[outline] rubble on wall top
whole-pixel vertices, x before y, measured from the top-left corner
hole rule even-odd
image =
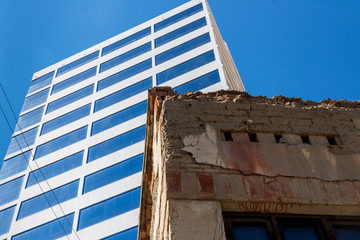
[[[337,108],[360,108],[360,100],[356,101],[340,100],[332,100],[329,98],[320,102],[317,102],[309,100],[303,100],[299,97],[286,97],[281,95],[270,98],[263,96],[253,96],[248,93],[244,92],[229,90],[222,90],[214,92],[206,93],[198,92],[194,93],[189,91],[185,94],[177,94],[167,97],[167,99],[181,99],[188,100],[207,101],[211,101],[223,103],[230,102],[256,103],[275,104],[282,104],[294,107],[314,107]]]

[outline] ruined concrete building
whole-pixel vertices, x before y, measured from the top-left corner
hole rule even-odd
[[[360,102],[336,101],[327,100],[320,102],[303,101],[297,98],[276,97],[269,99],[265,97],[253,97],[245,93],[230,91],[221,91],[207,94],[197,93],[189,93],[185,95],[175,95],[170,88],[149,89],[145,159],[143,175],[139,239],[241,239],[276,239],[360,239]]]

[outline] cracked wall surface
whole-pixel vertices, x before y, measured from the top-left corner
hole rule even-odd
[[[159,104],[154,104],[155,108],[162,108],[154,113],[153,143],[155,141],[152,158],[154,178],[162,180],[153,182],[153,192],[152,219],[158,224],[152,223],[152,239],[186,239],[193,234],[198,234],[196,239],[220,239],[225,238],[220,231],[215,231],[213,225],[219,226],[223,212],[242,212],[360,216],[360,102],[326,100],[321,102],[303,101],[298,98],[275,97],[271,99],[264,97],[253,97],[247,94],[233,91],[220,91],[207,94],[195,93],[169,96]],[[210,206],[218,206],[212,210],[211,216],[196,215],[197,211],[206,210]],[[214,231],[202,231],[203,227]]]

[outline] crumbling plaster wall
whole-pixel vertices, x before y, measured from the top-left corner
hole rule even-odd
[[[264,97],[252,97],[245,93],[222,91],[216,93],[179,95],[169,97],[163,102],[154,135],[154,141],[158,142],[153,151],[159,153],[153,157],[156,179],[162,179],[152,197],[158,201],[153,203],[153,217],[159,225],[152,224],[152,239],[190,239],[191,234],[198,234],[198,239],[223,239],[223,224],[218,232],[212,226],[222,221],[222,212],[227,211],[269,213],[317,214],[328,215],[360,215],[360,103],[343,101],[304,102],[300,99],[279,97],[268,99]],[[194,214],[191,218],[189,211],[196,211],[188,206],[194,206],[200,201],[205,206],[218,206],[214,212],[215,219]],[[256,133],[258,142],[251,142],[247,133]],[[232,141],[225,141],[223,131],[231,132]],[[326,136],[333,136],[338,145],[330,145]],[[305,145],[300,137],[306,135],[311,142]],[[208,231],[201,235],[200,227],[205,227]],[[274,134],[282,135],[277,143]],[[187,235],[176,235],[180,232]]]

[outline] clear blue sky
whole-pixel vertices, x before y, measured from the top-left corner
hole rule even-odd
[[[228,44],[247,91],[253,95],[264,95],[271,97],[279,94],[317,101],[328,98],[358,100],[360,83],[360,0],[353,0],[208,0],[223,37]],[[137,25],[188,1],[185,0],[70,0],[0,0],[0,81],[4,86],[18,116],[33,73],[68,57]],[[11,133],[0,113],[0,159],[3,159],[10,140]],[[0,104],[5,105],[4,96],[0,95]],[[11,126],[15,127],[15,121],[11,118]],[[10,112],[6,110],[10,117]]]

